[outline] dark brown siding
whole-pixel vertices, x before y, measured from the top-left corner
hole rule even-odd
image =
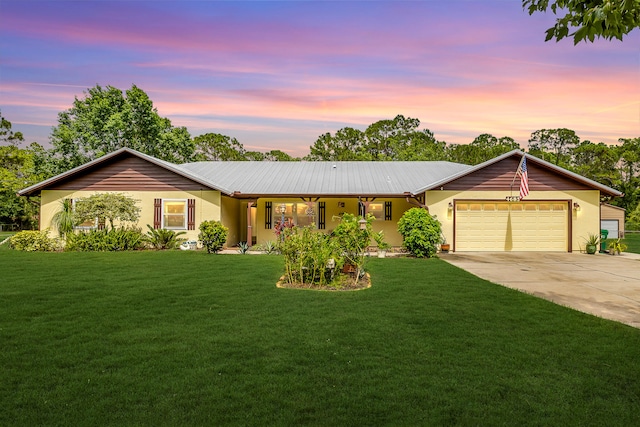
[[[519,164],[520,158],[515,156],[503,160],[470,174],[453,181],[443,186],[443,190],[482,190],[486,191],[497,190],[510,190],[512,182],[515,189],[518,189],[520,182],[519,176],[513,181],[514,175]],[[532,191],[540,191],[559,190],[563,191],[572,190],[590,190],[592,188],[544,167],[539,166],[528,158],[527,162],[529,181],[529,189]]]
[[[199,190],[204,186],[140,158],[131,156],[116,159],[112,162],[100,166],[74,178],[56,183],[49,188],[53,190],[84,190],[107,191],[144,191]]]

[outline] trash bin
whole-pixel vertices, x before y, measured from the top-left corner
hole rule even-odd
[[[606,239],[607,241],[609,231],[605,229],[601,229],[600,244],[600,252],[602,253],[606,252],[606,245],[607,247]]]

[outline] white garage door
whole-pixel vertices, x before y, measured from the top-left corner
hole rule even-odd
[[[457,202],[455,208],[455,220],[456,232],[455,251],[568,251],[567,239],[568,233],[568,212],[567,203],[520,202],[516,203],[502,202]]]

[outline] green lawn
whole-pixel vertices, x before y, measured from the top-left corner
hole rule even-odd
[[[73,253],[22,253],[6,250],[0,254],[0,370],[0,425],[210,425],[306,425],[329,426],[368,425],[640,425],[640,330],[583,314],[479,279],[440,260],[371,259],[369,265],[374,287],[358,292],[320,292],[275,288],[283,263],[279,256],[209,255],[199,252]]]
[[[7,238],[15,234],[16,234],[16,232],[2,231],[0,231],[0,242],[4,241]]]
[[[640,253],[640,233],[626,233],[622,243],[624,243],[628,246],[627,251],[630,252],[636,253]]]

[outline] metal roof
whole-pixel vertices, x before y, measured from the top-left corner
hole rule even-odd
[[[190,174],[210,182],[212,186],[231,189],[238,195],[288,195],[303,196],[348,195],[371,196],[412,194],[420,188],[445,178],[469,170],[471,166],[444,161],[398,162],[345,161],[327,162],[249,162],[245,161],[225,162],[212,161],[181,164],[176,167]]]
[[[189,163],[177,165],[127,148],[123,148],[97,159],[19,191],[18,195],[32,195],[59,181],[72,177],[119,156],[133,155],[206,186],[237,197],[284,196],[306,197],[317,196],[361,196],[366,197],[416,195],[447,183],[514,155],[526,155],[527,159],[572,179],[582,182],[607,194],[617,196],[623,194],[616,190],[520,151],[514,150],[475,166],[442,161],[397,161],[379,162],[367,161],[269,162],[239,161],[213,161]]]

